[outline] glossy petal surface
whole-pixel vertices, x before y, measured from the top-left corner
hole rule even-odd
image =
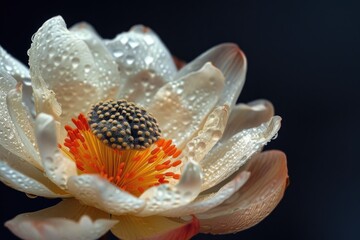
[[[126,192],[120,189],[106,180],[97,175],[83,174],[83,175],[71,177],[68,183],[68,189],[71,194],[75,197],[81,201],[86,204],[100,209],[107,212],[115,215],[130,214],[138,212],[145,207],[145,201],[141,199],[137,198]]]
[[[231,106],[235,104],[244,84],[245,80],[246,73],[247,67],[247,61],[245,56],[243,52],[239,49],[237,45],[228,43],[229,44],[221,44],[214,47],[204,53],[181,69],[177,75],[177,78],[180,78],[188,74],[201,68],[206,62],[210,62],[221,71],[225,78],[225,86],[221,96],[219,99],[218,105],[222,105],[227,104]]]
[[[77,175],[77,170],[74,162],[66,157],[63,153],[59,150],[57,140],[55,122],[52,116],[42,113],[36,118],[36,137],[39,148],[40,153],[42,162],[47,176],[50,179],[62,189],[66,189],[68,187],[66,186],[68,179],[72,176]]]
[[[135,239],[152,240],[170,240],[185,239],[189,239],[193,236],[198,233],[199,229],[199,221],[195,218],[189,222],[180,222],[176,221],[163,217],[157,216],[145,217],[123,216],[116,216],[115,219],[119,220],[119,223],[115,226],[111,230],[113,234],[122,239],[131,240]]]
[[[196,215],[200,220],[202,232],[217,234],[223,234],[237,232],[248,228],[256,224],[265,218],[277,205],[283,196],[287,183],[288,179],[286,161],[286,157],[284,153],[277,151],[268,151],[256,155],[244,168],[244,170],[251,172],[251,177],[243,187],[226,201],[222,204],[204,213]]]
[[[19,82],[26,78],[29,78],[30,76],[28,68],[16,59],[9,54],[0,46],[0,69],[6,72],[13,77]]]
[[[182,172],[181,179],[177,185],[164,184],[150,188],[143,193],[139,198],[146,201],[146,206],[141,212],[136,214],[138,216],[148,216],[158,214],[170,209],[186,205],[197,197],[200,192],[202,180],[202,175],[200,167],[196,162],[191,161],[186,164],[183,174]]]
[[[239,104],[233,107],[223,136],[221,140],[223,142],[225,141],[242,130],[255,127],[260,125],[265,122],[269,121],[272,116],[273,118],[274,112],[274,108],[270,101],[264,100],[257,100],[251,102],[247,104]]]
[[[195,214],[201,213],[206,211],[217,206],[226,200],[242,187],[246,182],[249,179],[250,173],[245,171],[239,173],[236,177],[215,192],[201,195],[197,197],[194,201],[184,206],[168,210],[160,215],[170,217],[178,217]]]
[[[224,80],[223,76],[219,70],[209,63],[207,63],[197,72],[190,74],[179,80],[170,82],[161,88],[156,94],[147,109],[151,113],[155,116],[158,121],[164,137],[168,139],[172,139],[178,148],[180,148],[195,134],[206,117],[213,109],[223,88]]]
[[[7,185],[19,191],[27,193],[32,195],[52,198],[59,197],[66,197],[67,193],[63,191],[45,177],[42,171],[41,171],[22,159],[18,156],[12,153],[0,146],[0,180]]]
[[[12,232],[22,239],[31,240],[35,239],[70,240],[75,239],[84,240],[97,239],[107,232],[118,221],[109,219],[109,215],[99,210],[85,206],[73,199],[64,200],[60,203],[52,207],[32,213],[20,214],[5,224]]]
[[[275,116],[269,121],[257,127],[244,130],[235,135],[227,141],[219,144],[215,146],[200,163],[203,168],[204,176],[204,183],[202,187],[203,190],[207,189],[219,183],[228,177],[240,168],[252,155],[258,151],[277,134],[280,127],[281,117]]]

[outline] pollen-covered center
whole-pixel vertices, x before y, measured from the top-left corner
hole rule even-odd
[[[71,119],[76,127],[66,126],[67,136],[64,141],[63,145],[59,144],[59,148],[71,159],[76,163],[79,174],[98,174],[106,179],[120,188],[138,196],[143,192],[150,187],[166,183],[174,183],[180,179],[180,166],[182,162],[178,157],[181,155],[181,150],[177,149],[170,139],[168,140],[160,138],[160,130],[156,121],[147,111],[133,103],[129,103],[124,100],[113,101],[100,102],[92,107],[87,119],[83,113],[76,118]]]
[[[93,106],[88,114],[89,121],[93,134],[104,143],[107,144],[113,148],[122,149],[144,149],[149,147],[153,143],[157,141],[161,132],[158,126],[156,119],[144,109],[132,103],[130,103],[125,100],[109,100],[104,102],[101,102]]]

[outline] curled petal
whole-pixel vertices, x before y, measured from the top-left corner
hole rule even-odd
[[[276,135],[280,127],[281,117],[275,116],[267,122],[257,127],[243,130],[226,141],[215,146],[200,163],[203,168],[204,178],[203,190],[207,189],[219,183],[228,177],[240,168],[252,155],[258,151]]]
[[[247,68],[247,62],[246,58],[244,54],[239,48],[236,44],[226,43],[228,44],[221,44],[212,48],[204,53],[181,69],[178,73],[176,77],[181,78],[186,75],[192,72],[197,71],[207,62],[210,62],[222,72],[225,77],[225,86],[221,96],[219,99],[218,105],[222,105],[226,104],[232,107],[235,103],[241,91],[245,81],[246,72]]]
[[[42,169],[42,166],[35,139],[35,130],[34,123],[32,117],[24,105],[22,101],[22,89],[20,85],[18,88],[10,90],[7,96],[7,105],[9,114],[17,132],[20,140],[23,144],[29,154],[33,157],[30,159],[32,164],[36,166],[37,168]]]
[[[191,158],[198,162],[202,160],[207,153],[209,152],[222,136],[223,132],[225,129],[228,117],[229,111],[229,106],[225,105],[226,106],[221,106],[217,107],[210,113],[205,122],[205,123],[198,132],[196,136],[189,141],[183,151],[184,158],[184,162],[187,162],[187,158]]]
[[[173,139],[174,143],[180,148],[195,134],[207,116],[214,107],[223,88],[224,78],[219,70],[209,63],[206,63],[198,72],[192,73],[179,80],[168,83],[157,92],[147,109],[151,113],[156,117],[163,132],[164,138]]]
[[[18,215],[13,219],[5,223],[5,226],[9,228],[14,234],[23,239],[29,240],[42,239],[64,240],[79,239],[87,240],[88,239],[97,239],[107,232],[110,228],[116,224],[117,220],[111,220],[109,215],[99,210],[82,205],[76,199],[67,199],[52,207],[35,212]]]
[[[0,121],[0,145],[7,150],[17,155],[23,159],[37,167],[37,168],[42,169],[42,168],[34,158],[34,155],[30,154],[22,142],[10,115],[7,104],[7,98],[8,94],[11,90],[16,88],[16,80],[4,71],[0,69],[0,116],[1,114]]]
[[[30,76],[28,68],[16,59],[9,54],[0,46],[0,69],[6,72],[13,77],[19,82],[22,82],[24,78],[29,78]]]
[[[68,187],[66,186],[68,179],[72,176],[77,175],[76,167],[74,162],[63,155],[60,151],[58,147],[56,132],[55,122],[52,116],[42,113],[36,118],[36,137],[38,144],[41,158],[47,177],[50,179],[62,189],[66,189]]]
[[[194,217],[190,222],[181,222],[173,220],[168,218],[157,216],[145,217],[123,216],[115,216],[114,218],[120,222],[111,229],[111,230],[114,235],[122,239],[133,240],[131,239],[156,240],[170,240],[185,239],[189,239],[199,232],[199,224],[198,220]]]
[[[264,100],[258,100],[245,104],[239,104],[232,108],[231,114],[228,121],[224,134],[221,139],[222,143],[237,133],[244,129],[252,128],[258,126],[263,123],[269,121],[272,116],[273,118],[274,112],[274,108],[270,101]]]
[[[249,179],[250,173],[246,171],[242,171],[232,180],[221,187],[218,191],[210,193],[199,195],[195,200],[188,204],[184,206],[172,209],[162,213],[160,214],[167,217],[178,217],[195,214],[201,213],[206,211],[217,206],[226,200],[242,187],[246,182]]]
[[[47,197],[51,198],[60,197],[66,197],[69,195],[60,189],[47,178],[44,176],[43,172],[33,166],[16,155],[12,153],[0,146],[0,180],[8,186],[17,190],[23,192],[33,195]]]
[[[186,165],[180,181],[177,185],[173,186],[168,184],[164,184],[157,186],[155,186],[145,191],[140,197],[140,199],[144,199],[146,202],[145,208],[140,212],[135,215],[140,216],[148,216],[158,214],[170,209],[186,205],[197,197],[200,191],[201,187],[202,179],[202,175],[200,167],[197,163],[193,161],[189,161]]]
[[[276,206],[283,196],[287,183],[288,179],[286,162],[286,158],[285,154],[279,151],[269,151],[255,155],[253,159],[245,166],[244,170],[251,172],[251,177],[243,187],[226,201],[220,205],[206,212],[197,215],[200,221],[202,232],[217,234],[221,234],[237,232],[248,228],[256,224],[266,217]]]
[[[143,207],[144,209],[145,201],[137,198],[126,192],[120,189],[106,180],[97,175],[83,174],[83,175],[71,177],[68,183],[68,189],[71,194],[82,202],[88,205],[95,207],[112,214],[117,215],[133,213],[139,212]]]

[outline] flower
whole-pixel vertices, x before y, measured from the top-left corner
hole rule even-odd
[[[287,182],[286,156],[280,151],[261,151],[262,147],[278,134],[281,118],[273,115],[274,111],[271,103],[265,100],[259,100],[246,104],[235,104],[244,83],[246,68],[246,57],[235,44],[222,44],[211,49],[178,71],[169,52],[154,32],[144,26],[136,26],[112,40],[104,40],[86,23],[77,24],[68,30],[62,17],[54,17],[44,23],[34,36],[28,53],[30,70],[0,48],[0,171],[0,180],[8,186],[31,195],[63,199],[59,204],[43,210],[19,215],[5,224],[15,235],[25,239],[97,239],[110,230],[118,237],[124,239],[187,239],[199,232],[218,234],[237,232],[255,225],[270,213],[282,198]]]

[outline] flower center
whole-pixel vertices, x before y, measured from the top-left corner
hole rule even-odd
[[[180,178],[179,168],[182,161],[177,158],[181,155],[181,150],[177,149],[171,140],[160,138],[160,130],[154,117],[141,107],[123,100],[114,101],[110,100],[93,105],[87,119],[84,114],[79,114],[78,118],[73,118],[72,121],[76,128],[66,125],[67,136],[63,144],[58,147],[71,159],[75,162],[78,169],[79,174],[98,174],[122,189],[127,191],[136,196],[138,196],[143,192],[150,187],[166,183],[173,183]]]

